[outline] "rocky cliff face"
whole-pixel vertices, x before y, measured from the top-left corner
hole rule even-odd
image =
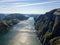
[[[43,45],[60,45],[60,9],[55,9],[51,11],[46,13],[47,14],[40,15],[35,22],[35,29],[38,31],[36,32],[39,38],[39,39]]]

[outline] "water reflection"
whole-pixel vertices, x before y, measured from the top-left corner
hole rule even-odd
[[[0,45],[40,45],[40,44],[36,36],[34,26],[34,20],[31,16],[31,18],[27,19],[29,20],[23,21],[14,26],[15,27],[11,30],[9,31],[11,32],[9,32],[1,38],[0,39]]]

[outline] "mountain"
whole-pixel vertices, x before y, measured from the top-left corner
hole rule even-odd
[[[22,14],[8,14],[5,19],[8,20],[16,19],[21,20],[25,20],[29,18],[27,17]]]
[[[48,12],[44,14],[39,16],[35,21],[35,26],[36,32],[38,36],[39,39],[43,45],[60,45],[60,8],[56,9],[55,9]]]

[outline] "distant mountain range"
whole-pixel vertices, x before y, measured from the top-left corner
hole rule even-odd
[[[0,20],[3,19],[11,18],[12,19],[17,18],[21,20],[31,17],[35,17],[34,18],[42,14],[24,14],[14,13],[12,14],[0,14]]]
[[[24,16],[26,15],[20,14],[10,14],[8,15],[7,15],[5,19],[8,20],[16,19],[23,20],[27,19],[29,17]]]
[[[35,18],[35,29],[37,30],[37,34],[39,38],[40,42],[41,40],[42,45],[60,45],[60,8],[56,9],[55,9],[48,12],[42,15],[41,15],[37,18]]]
[[[34,18],[41,15],[42,14],[25,14],[25,16],[30,17],[34,17]]]

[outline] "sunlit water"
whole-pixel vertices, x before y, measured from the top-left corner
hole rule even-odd
[[[0,45],[41,45],[37,37],[35,32],[36,32],[34,28],[34,19],[32,17],[27,20],[23,21],[22,21],[13,27],[13,29],[11,30],[1,38],[0,39]]]

